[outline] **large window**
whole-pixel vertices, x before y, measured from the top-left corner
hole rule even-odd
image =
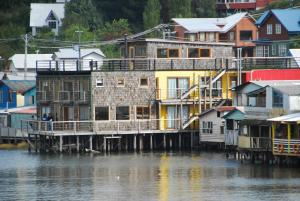
[[[273,107],[277,107],[282,108],[283,106],[283,97],[282,93],[274,91],[273,92]]]
[[[157,58],[168,58],[168,49],[157,49]]]
[[[267,24],[267,33],[268,35],[272,35],[273,34],[272,25],[273,24]]]
[[[149,107],[136,107],[136,118],[139,119],[149,119],[150,117],[150,111]]]
[[[142,57],[146,56],[146,47],[144,46],[136,46],[135,49],[135,56],[138,57]]]
[[[101,120],[99,121],[109,120],[109,107],[95,107],[95,120]]]
[[[172,58],[178,58],[179,56],[179,50],[177,49],[169,49],[169,56],[167,57]]]
[[[202,133],[207,134],[212,134],[213,132],[213,122],[209,121],[208,122],[204,121],[202,123]]]
[[[128,120],[130,119],[129,108],[128,106],[119,106],[117,107],[116,108],[116,120]]]
[[[279,56],[286,56],[287,50],[287,46],[284,44],[279,44],[278,47],[278,52]]]
[[[157,49],[157,58],[178,58],[180,56],[179,53],[179,49],[173,49],[163,48],[159,48],[161,49]]]
[[[240,40],[243,41],[251,41],[252,39],[252,31],[240,31]]]
[[[211,49],[207,49],[195,48],[189,48],[188,51],[188,57],[191,58],[206,58],[211,57]]]

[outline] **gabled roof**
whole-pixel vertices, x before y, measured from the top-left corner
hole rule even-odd
[[[289,49],[289,54],[288,52],[289,56],[292,56],[299,67],[300,67],[300,49]]]
[[[59,49],[59,51],[54,53],[55,56],[60,59],[71,59],[78,58],[78,51],[72,48],[61,48],[63,49]],[[102,57],[105,57],[104,53],[99,49],[95,48],[90,48],[86,49],[80,49],[81,53],[81,57],[84,57],[93,53],[97,54]]]
[[[6,85],[10,90],[15,91],[19,93],[23,93],[33,88],[34,86],[35,88],[36,83],[35,81],[17,80],[1,80],[0,83],[0,85]]]
[[[52,54],[27,54],[27,69],[35,69],[36,67],[36,61],[47,60],[52,60]],[[24,69],[24,66],[25,54],[16,54],[9,58],[9,59],[14,65],[17,70],[20,69]],[[10,70],[12,70],[11,68]]]
[[[245,113],[238,108],[236,108],[232,110],[222,117],[225,119],[229,119],[239,121],[244,119]]]
[[[65,4],[63,3],[31,3],[30,22],[30,27],[41,27],[47,25],[46,22],[46,20],[50,13],[52,11],[54,15],[58,18],[59,22],[59,26],[60,25],[62,24],[62,20],[64,17],[65,10],[64,8]]]
[[[246,16],[247,16],[247,13],[239,13],[232,15],[225,18],[173,18],[172,20],[178,24],[186,29],[188,33],[207,32],[216,32],[225,33],[232,29],[240,20]]]
[[[300,23],[299,25],[300,17],[300,9],[298,8],[294,8],[296,9],[274,9],[267,11],[257,20],[256,25],[261,26],[262,26],[267,19],[273,14],[287,30],[290,34],[295,33],[299,33],[300,31]]]

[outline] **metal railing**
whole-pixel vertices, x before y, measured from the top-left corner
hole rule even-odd
[[[37,100],[41,102],[45,101],[49,101],[53,100],[53,92],[47,91],[38,91],[36,92]]]
[[[159,100],[180,100],[183,95],[190,90],[188,89],[183,89],[178,88],[174,89],[156,89],[156,99]],[[215,98],[221,98],[222,96],[222,89],[213,88],[212,91],[212,97]],[[185,99],[199,98],[199,90],[195,90],[188,96]],[[205,97],[205,90],[207,99],[210,95],[210,90],[208,89],[201,89],[201,96],[204,97]]]

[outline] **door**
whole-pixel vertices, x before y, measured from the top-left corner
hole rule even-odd
[[[170,129],[174,129],[175,127],[175,117],[176,119],[175,113],[176,107],[174,106],[168,106],[167,109],[167,128]]]

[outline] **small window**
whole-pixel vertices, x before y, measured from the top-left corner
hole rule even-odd
[[[147,87],[148,85],[148,78],[141,78],[140,81],[140,86],[143,87]]]
[[[276,44],[273,44],[272,47],[272,55],[275,56],[277,52],[277,50],[276,52],[277,48]]]
[[[235,33],[234,32],[230,32],[229,35],[229,39],[230,41],[234,41],[235,35]]]
[[[222,126],[224,125],[220,126],[220,134],[224,134],[224,126]]]
[[[120,107],[116,107],[116,120],[130,120],[129,109],[129,107],[127,106],[118,106]]]
[[[49,28],[54,29],[58,28],[57,27],[57,22],[55,21],[49,21],[48,24]]]
[[[275,27],[275,33],[277,34],[281,34],[281,24],[276,24]]]
[[[272,30],[272,24],[267,24],[267,33],[268,35],[272,35],[273,31]]]
[[[157,49],[157,58],[167,58],[168,57],[167,50],[168,49]]]
[[[95,107],[95,120],[101,120],[99,121],[109,120],[109,107]]]
[[[136,118],[139,119],[150,119],[150,111],[149,107],[137,107],[136,110]]]
[[[210,49],[200,49],[200,57],[210,57],[211,56],[211,52]]]
[[[117,81],[117,86],[121,87],[125,86],[125,82],[124,78],[118,78]]]
[[[221,117],[221,115],[220,111],[217,111],[217,117]]]
[[[103,79],[97,79],[96,82],[96,87],[103,87],[104,86]]]
[[[169,58],[178,58],[179,56],[179,50],[177,49],[169,49]]]

